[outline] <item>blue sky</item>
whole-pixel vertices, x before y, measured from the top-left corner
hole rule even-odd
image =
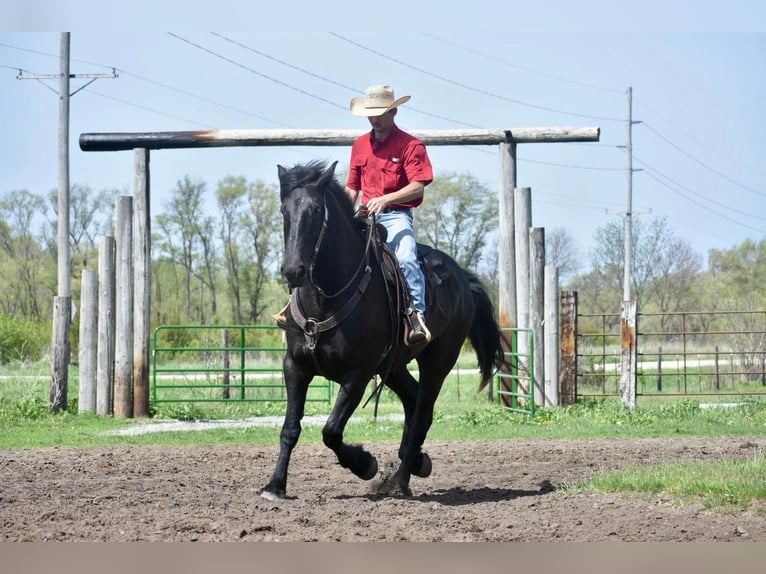
[[[492,6],[495,2],[472,2],[470,11],[451,1],[400,6],[397,13],[382,13],[370,4],[344,3],[355,9],[336,10],[337,3],[313,4],[285,1],[290,10],[272,4],[215,2],[216,12],[201,13],[194,2],[166,2],[145,11],[89,2],[5,2],[7,18],[0,33],[0,128],[5,136],[0,144],[0,194],[20,188],[43,194],[57,186],[58,81],[17,80],[17,74],[58,74],[59,29],[71,29],[72,74],[119,72],[117,79],[100,79],[71,98],[71,183],[132,191],[132,153],[82,153],[76,142],[82,132],[155,131],[239,128],[367,128],[366,121],[348,113],[348,101],[371,83],[390,83],[399,95],[412,95],[397,118],[404,129],[499,128],[570,126],[600,126],[600,143],[518,145],[519,185],[532,188],[534,226],[567,228],[586,258],[596,230],[626,211],[626,152],[627,87],[633,93],[633,169],[633,209],[636,217],[667,216],[673,230],[703,256],[712,248],[728,249],[748,238],[766,237],[766,9],[761,2],[664,2],[538,2],[535,7]],[[153,151],[152,156],[152,211],[162,211],[176,182],[185,176],[206,181],[211,194],[219,180],[230,174],[276,183],[276,167],[318,159],[337,160],[346,169],[349,149],[298,147]],[[437,174],[468,172],[496,190],[500,167],[496,147],[431,147],[431,155]],[[86,82],[73,79],[72,91]],[[54,31],[16,33],[13,29]]]

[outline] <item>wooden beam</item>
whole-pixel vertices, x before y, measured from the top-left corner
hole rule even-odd
[[[168,149],[253,146],[350,146],[356,138],[368,132],[361,130],[313,129],[230,129],[226,130],[211,130],[159,132],[82,133],[78,142],[82,151],[114,151],[138,148],[153,149]],[[444,145],[497,145],[501,143],[521,143],[584,142],[600,141],[600,127],[549,127],[543,128],[421,130],[413,130],[409,132],[429,146]]]

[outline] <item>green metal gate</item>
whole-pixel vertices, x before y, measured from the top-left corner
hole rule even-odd
[[[511,349],[505,352],[506,358],[510,358],[514,366],[510,372],[501,372],[496,375],[497,399],[507,410],[524,413],[534,416],[535,412],[534,381],[534,333],[532,329],[526,328],[503,328],[502,331],[510,334]],[[520,353],[518,347],[518,340],[519,336],[528,338],[528,353]]]
[[[151,398],[153,403],[238,401],[243,402],[275,402],[286,401],[282,364],[282,360],[286,349],[282,332],[276,326],[264,325],[162,325],[155,329],[152,336],[151,363]],[[332,399],[332,382],[317,377],[309,387],[307,401],[331,403]],[[276,330],[281,336],[275,337]],[[276,339],[280,344],[273,344]]]

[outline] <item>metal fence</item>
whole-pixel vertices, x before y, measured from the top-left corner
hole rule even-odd
[[[692,396],[729,396],[766,395],[766,310],[752,311],[708,311],[657,313],[639,313],[637,320],[637,395],[649,397]],[[577,396],[619,396],[620,364],[620,314],[582,314],[578,313],[577,342]]]
[[[151,398],[153,403],[238,401],[243,402],[277,402],[286,401],[282,367],[282,359],[286,350],[283,340],[277,345],[273,344],[278,327],[263,325],[164,325],[154,329],[151,345],[152,369],[151,378]],[[332,398],[332,384],[324,379],[316,377],[309,387],[307,401],[331,403]]]
[[[535,412],[535,403],[534,342],[534,333],[532,329],[526,328],[502,328],[503,332],[510,333],[511,349],[506,351],[505,356],[514,367],[510,372],[502,371],[496,375],[497,395],[497,400],[506,410],[524,413],[534,416]],[[528,340],[527,344],[528,352],[520,352],[518,344],[519,337],[524,337]]]

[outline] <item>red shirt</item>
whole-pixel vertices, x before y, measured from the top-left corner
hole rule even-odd
[[[349,173],[346,186],[353,190],[362,191],[362,203],[365,204],[372,198],[397,191],[416,180],[427,186],[433,179],[432,166],[425,147],[422,142],[394,125],[387,138],[381,142],[375,141],[372,130],[355,141],[352,146]],[[422,203],[422,197],[400,204],[395,204],[389,207],[416,207]]]

